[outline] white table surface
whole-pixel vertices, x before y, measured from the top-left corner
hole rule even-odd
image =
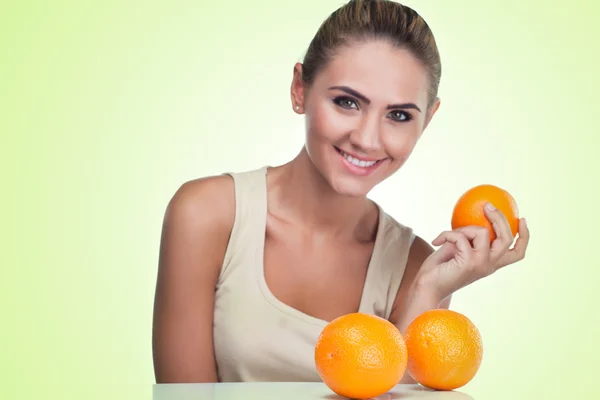
[[[322,383],[275,383],[258,382],[254,383],[213,383],[191,384],[161,384],[153,386],[153,400],[159,400],[342,400],[346,398],[337,395]],[[409,400],[413,399],[424,400],[476,400],[458,389],[454,391],[435,391],[427,389],[419,385],[398,385],[387,393],[376,398],[378,400],[389,400],[396,399]]]

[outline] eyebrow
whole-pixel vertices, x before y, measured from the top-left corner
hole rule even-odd
[[[331,90],[340,90],[358,98],[369,105],[371,101],[367,97],[353,89],[347,86],[333,86],[328,89]],[[416,104],[412,103],[403,103],[399,104],[391,104],[387,106],[387,109],[413,109],[417,110],[421,113],[421,110]]]

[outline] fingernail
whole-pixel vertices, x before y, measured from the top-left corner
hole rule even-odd
[[[495,209],[495,208],[492,204],[488,202],[488,203],[485,204],[485,206],[486,210],[490,211],[494,211]]]

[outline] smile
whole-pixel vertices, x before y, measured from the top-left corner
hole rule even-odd
[[[352,156],[340,149],[336,147],[335,147],[338,152],[349,162],[354,165],[360,167],[367,168],[372,166],[379,162],[383,161],[383,159],[377,160],[370,160],[372,161],[363,160],[356,158]]]
[[[336,150],[342,157],[345,162],[345,166],[349,167],[351,173],[362,175],[366,175],[374,171],[385,158],[377,160],[371,160],[361,159],[353,156],[334,146]]]

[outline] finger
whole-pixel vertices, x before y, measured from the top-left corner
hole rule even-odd
[[[445,241],[443,238],[443,232],[441,233],[430,243],[434,246],[441,246]]]
[[[501,211],[497,209],[490,203],[486,203],[484,207],[485,212],[492,225],[497,237],[491,245],[491,251],[496,254],[503,253],[509,249],[514,239],[508,222],[505,215]]]
[[[530,236],[529,228],[528,228],[526,219],[522,217],[519,221],[518,239],[513,249],[518,253],[524,256],[529,242]]]
[[[460,232],[454,231],[445,231],[438,238],[438,242],[445,244],[438,252],[434,253],[433,257],[435,264],[439,264],[447,262],[453,259],[460,264],[469,265],[474,258],[473,249],[471,246],[469,241],[465,235]],[[446,249],[443,247],[449,247]]]
[[[431,243],[437,246],[444,243],[449,242],[455,245],[459,251],[469,253],[473,251],[468,239],[463,233],[456,231],[444,231]]]
[[[466,226],[455,229],[457,231],[462,233],[472,242],[474,250],[477,252],[485,253],[489,252],[490,246],[490,234],[488,229],[483,227],[477,226]]]
[[[499,261],[499,267],[506,266],[522,260],[525,256],[529,241],[530,237],[530,233],[525,219],[521,218],[519,222],[519,226],[518,237],[514,247],[507,252]]]
[[[439,264],[444,263],[454,258],[454,256],[456,253],[456,247],[453,243],[445,242],[442,246],[431,255],[432,259],[434,260],[435,264]]]

